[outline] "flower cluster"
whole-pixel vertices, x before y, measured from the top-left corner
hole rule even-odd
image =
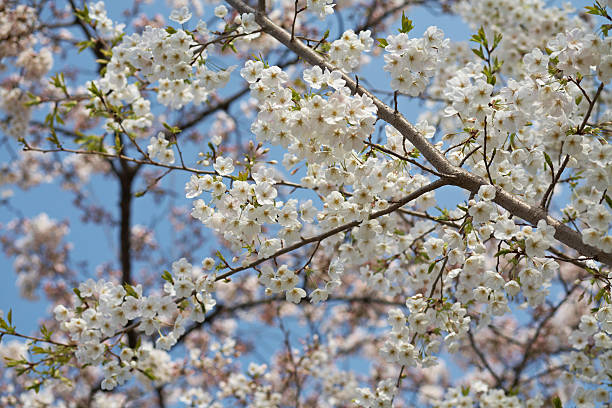
[[[563,373],[563,380],[567,383],[573,383],[577,377],[587,383],[603,383],[612,373],[612,338],[612,307],[605,305],[594,313],[585,314],[581,316],[577,329],[572,331],[568,338],[570,346],[575,350],[563,356],[568,369]],[[586,391],[578,388],[574,397],[575,401],[596,399],[600,401],[608,401],[608,392],[602,389]]]
[[[301,159],[305,159],[310,163],[330,163],[349,156],[352,150],[361,150],[362,142],[373,130],[376,109],[369,97],[356,95],[352,96],[339,72],[322,71],[318,66],[304,72],[304,79],[312,88],[317,89],[324,85],[333,90],[327,99],[317,95],[308,95],[294,103],[290,89],[283,86],[289,77],[277,67],[265,67],[261,61],[248,61],[240,74],[250,83],[251,93],[260,103],[260,110],[257,118],[251,128],[257,139],[288,147],[289,152]]]
[[[344,82],[337,72],[323,72],[317,67],[304,73],[304,77],[315,89],[325,83],[337,88],[329,100],[333,107],[329,113],[324,105],[325,100],[316,95],[303,101],[298,110],[292,108],[293,104],[291,90],[281,87],[288,77],[277,67],[265,68],[262,62],[249,61],[241,73],[251,84],[252,92],[262,101],[262,108],[252,128],[259,139],[290,146],[290,150],[300,159],[309,159],[309,175],[304,179],[308,183],[315,183],[316,174],[322,175],[322,163],[334,164],[328,160],[335,157],[335,153],[348,157],[353,149],[361,148],[363,140],[373,127],[373,107],[367,97],[352,97],[343,89]],[[188,198],[195,198],[204,191],[211,191],[216,211],[201,200],[195,202],[193,215],[219,232],[237,248],[254,246],[260,240],[259,257],[268,257],[282,246],[281,239],[257,239],[264,223],[281,224],[280,237],[286,245],[299,239],[301,224],[298,220],[297,201],[293,200],[283,203],[275,200],[278,194],[274,185],[278,179],[272,170],[261,166],[252,171],[253,184],[243,180],[236,180],[229,190],[220,177],[193,176],[186,188]],[[235,170],[230,158],[217,158],[214,167],[218,175],[228,176]],[[301,205],[302,221],[312,223],[312,201]],[[344,198],[333,196],[335,201],[330,201],[329,211],[339,210]],[[335,166],[329,175],[336,174],[336,180],[340,180],[340,169]],[[315,122],[324,124],[324,128],[314,133]],[[308,147],[300,136],[308,134]],[[364,197],[363,206],[371,197],[367,193]]]
[[[358,70],[363,61],[363,53],[371,50],[374,40],[372,39],[370,30],[362,31],[358,35],[352,30],[346,30],[340,38],[332,42],[329,51],[329,60],[330,64],[346,73],[353,72]]]
[[[321,20],[325,19],[327,15],[331,15],[334,11],[333,8],[336,4],[333,4],[333,0],[307,0],[307,9],[312,12],[318,14],[318,16]]]
[[[32,108],[25,105],[28,101],[27,93],[21,89],[17,87],[7,89],[3,87],[0,87],[0,107],[7,115],[5,120],[0,121],[0,130],[13,137],[16,138],[22,137],[25,133],[32,114]]]
[[[457,0],[451,6],[472,23],[488,25],[472,37],[474,53],[465,44],[451,44],[440,29],[430,26],[421,38],[409,38],[410,23],[403,15],[401,32],[380,40],[393,92],[369,90],[346,75],[359,69],[373,45],[370,31],[347,31],[330,44],[326,36],[312,49],[297,45],[319,33],[298,18],[305,9],[324,18],[335,10],[332,0],[308,0],[302,10],[291,0],[266,3],[266,18],[216,6],[218,33],[200,21],[196,30],[150,27],[129,36],[108,18],[102,1],[77,12],[79,24],[99,38],[83,42],[96,47],[101,77],[87,84],[91,100],[68,91],[59,75],[40,96],[27,94],[51,68],[58,38],[30,37],[37,17],[30,7],[0,8],[0,58],[9,57],[20,72],[0,88],[1,125],[17,136],[25,133],[31,105],[51,103],[57,108],[46,120],[56,154],[76,151],[64,144],[63,134],[75,120],[77,132],[100,126],[124,149],[89,149],[53,168],[40,159],[16,160],[0,180],[29,187],[62,172],[65,186],[78,193],[93,171],[108,170],[115,160],[132,160],[140,165],[114,168],[119,178],[146,165],[176,169],[174,149],[178,128],[154,129],[155,118],[210,101],[200,120],[212,112],[210,153],[199,153],[195,168],[184,166],[182,149],[180,170],[191,173],[184,196],[193,201],[192,217],[221,237],[215,259],[205,258],[200,269],[181,257],[163,276],[163,289],[146,293],[141,285],[120,284],[109,263],[110,277],[80,284],[73,297],[67,286],[69,246],[63,243],[68,227],[43,216],[8,227],[26,233],[24,238],[3,237],[0,241],[15,261],[21,291],[30,298],[43,281],[57,320],[41,329],[41,338],[26,336],[50,362],[40,394],[1,392],[0,405],[52,405],[55,392],[68,392],[57,376],[79,369],[81,385],[100,379],[103,391],[122,386],[126,394],[102,396],[93,389],[87,399],[93,406],[130,405],[129,380],[134,377],[156,388],[161,403],[219,408],[227,404],[272,408],[289,399],[305,406],[388,407],[403,404],[409,385],[420,402],[440,406],[544,406],[546,400],[537,394],[543,385],[583,408],[610,400],[606,385],[612,375],[612,312],[606,260],[612,252],[612,151],[608,129],[612,116],[612,96],[605,86],[612,77],[612,37],[595,35],[587,18],[569,19],[570,8],[546,8],[541,0]],[[268,365],[252,363],[241,369],[240,354],[259,350],[236,335],[244,327],[232,319],[246,311],[265,327],[274,319],[285,336],[284,347]],[[219,102],[211,94],[228,83],[233,67],[218,72],[211,61],[230,47],[236,56],[257,55],[240,70],[252,97],[237,116],[234,103],[243,93]],[[133,260],[156,247],[152,230],[135,225],[120,235]],[[290,50],[313,65],[301,71],[268,64],[266,52],[286,42],[292,26]],[[439,353],[459,354],[475,368],[462,388],[449,374]],[[420,97],[428,111],[408,126],[397,103],[397,93]],[[39,374],[22,345],[1,344],[0,356],[16,355],[13,370]],[[193,18],[188,3],[197,8],[201,1],[169,0],[172,21],[182,26]],[[371,381],[341,367],[340,359],[371,358]],[[260,143],[231,146],[228,142],[256,112],[250,130]],[[202,243],[199,227],[193,224],[176,249],[187,254]],[[297,348],[285,322],[303,319],[310,325],[304,341]],[[374,4],[366,24],[384,20],[392,10]],[[16,335],[10,318],[0,314],[0,337]],[[233,283],[217,295],[221,303],[213,313],[217,279]],[[171,218],[177,230],[187,223],[175,215],[187,212],[173,208]],[[395,99],[395,110],[372,96],[379,93]],[[188,355],[174,361],[168,351],[179,345]],[[137,137],[151,137],[146,152],[135,142]],[[447,210],[440,201],[440,189],[454,203]],[[590,12],[606,16],[600,1]],[[42,385],[14,379],[21,388]],[[14,40],[6,25],[25,38]],[[42,150],[37,140],[24,149]],[[201,140],[197,130],[185,143]],[[77,115],[63,115],[73,105]],[[142,158],[130,158],[136,147]]]
[[[306,292],[302,288],[296,287],[300,280],[299,280],[298,276],[285,265],[283,265],[275,271],[271,265],[265,265],[262,269],[259,280],[266,288],[266,292],[269,294],[276,293],[284,291],[287,300],[297,304],[306,296]]]
[[[167,164],[173,164],[175,160],[174,155],[172,148],[169,148],[169,141],[167,141],[163,132],[159,132],[157,137],[151,137],[149,146],[147,148],[148,154],[151,159],[157,160],[162,163]]]
[[[416,38],[410,39],[406,33],[400,33],[396,35],[389,35],[386,40],[388,44],[385,48],[386,53],[384,58],[385,62],[384,70],[390,73],[392,78],[391,86],[393,90],[413,96],[418,96],[425,90],[430,78],[434,76],[437,66],[444,58],[449,49],[449,40],[444,38],[444,32],[435,26],[430,26],[425,32],[422,38]]]
[[[536,408],[540,408],[546,405],[544,399],[540,394],[523,402],[515,395],[509,395],[502,390],[490,388],[482,382],[478,380],[473,386],[463,387],[453,387],[448,390],[444,399],[440,400],[434,401],[435,405],[442,408],[448,408],[460,406],[472,406],[475,404],[485,407],[498,406]]]
[[[460,302],[452,303],[441,303],[435,304],[436,300],[428,300],[420,294],[407,299],[406,304],[410,313],[407,318],[400,309],[394,309],[389,312],[388,322],[392,325],[392,329],[381,351],[387,361],[409,367],[414,367],[418,363],[425,367],[437,365],[437,359],[433,354],[439,351],[441,343],[436,337],[444,335],[443,341],[450,353],[457,350],[462,339],[469,329],[470,317],[466,316],[467,312]],[[420,353],[414,340],[422,340],[423,346]]]
[[[0,36],[3,40],[0,44],[0,58],[14,57],[19,55],[22,52],[30,48],[35,39],[31,35],[34,30],[38,22],[35,9],[26,5],[21,4],[12,9],[7,5],[0,10]]]
[[[112,20],[107,15],[104,1],[99,1],[95,3],[90,3],[88,7],[88,15],[96,29],[102,37],[106,38],[113,39],[121,35],[125,27],[125,24],[114,24]]]
[[[103,365],[104,379],[102,383],[102,389],[110,390],[130,379],[134,371],[156,380],[164,379],[155,367],[167,365],[170,357],[149,347],[131,348],[122,342],[118,351],[112,351],[117,341],[110,341],[117,337],[121,338],[131,330],[137,330],[148,335],[159,332],[155,345],[157,350],[169,350],[184,332],[188,321],[203,322],[207,313],[215,306],[216,302],[211,295],[215,287],[215,275],[203,275],[183,258],[172,264],[172,274],[165,272],[164,277],[167,281],[164,287],[164,293],[145,296],[140,285],[133,287],[129,285],[122,286],[112,282],[101,280],[96,282],[91,279],[81,284],[76,292],[75,307],[69,308],[62,305],[56,306],[54,310],[56,320],[61,322],[61,330],[68,334],[70,340],[77,343],[75,355],[80,364]],[[166,375],[167,380],[171,380],[171,375]]]
[[[21,236],[9,244],[7,241],[5,249],[8,254],[16,257],[13,266],[17,275],[17,285],[20,291],[20,295],[28,299],[37,299],[37,290],[46,279],[57,285],[65,284],[61,278],[67,278],[70,272],[66,266],[71,245],[64,242],[69,230],[67,223],[61,223],[52,219],[44,212],[33,218],[25,220],[21,223],[12,222],[7,229],[15,229]],[[9,237],[2,237],[3,241]]]
[[[234,20],[235,23],[240,25],[237,30],[237,34],[251,34],[244,37],[245,40],[251,40],[257,38],[261,34],[254,32],[260,29],[260,27],[255,21],[255,14],[251,13],[243,13]]]
[[[132,108],[129,116],[121,122],[122,130],[130,132],[145,131],[151,127],[153,118],[150,109],[151,102],[142,95],[136,83],[129,83],[129,77],[137,74],[150,83],[158,81],[157,102],[176,110],[189,103],[200,104],[206,101],[211,92],[226,85],[229,80],[233,67],[219,71],[211,70],[204,62],[207,56],[205,45],[200,45],[194,41],[192,35],[181,29],[170,32],[163,29],[147,26],[142,34],[134,34],[124,37],[121,43],[114,47],[112,57],[108,64],[105,76],[94,82],[96,86],[105,96],[106,102],[118,107],[125,103],[130,104]],[[94,108],[102,109],[105,102],[100,98],[94,98]],[[113,129],[117,127],[113,120],[109,119],[107,126]]]
[[[367,408],[373,408],[377,407],[388,408],[392,407],[394,397],[397,392],[397,387],[392,380],[388,379],[379,381],[374,392],[368,388],[357,388],[358,397],[353,401],[360,407]]]
[[[39,85],[46,74],[51,70],[53,63],[53,56],[50,47],[35,48],[37,41],[32,34],[39,24],[35,9],[21,4],[12,9],[8,6],[0,8],[0,60],[4,61],[15,58],[15,66],[23,73],[18,83],[15,78],[9,79],[0,89],[0,109],[7,114],[0,122],[0,130],[16,138],[24,136],[31,117],[32,109],[27,103],[29,99],[27,91]],[[45,40],[44,36],[40,39]]]
[[[16,61],[16,66],[21,67],[23,71],[24,78],[28,80],[38,80],[47,74],[51,70],[53,63],[53,57],[50,49],[46,47],[36,51],[30,48],[20,53]]]
[[[487,37],[492,38],[492,32],[500,32],[504,34],[504,39],[496,50],[500,59],[504,61],[501,71],[504,75],[515,76],[520,75],[522,56],[535,48],[544,48],[547,41],[556,34],[576,25],[576,20],[569,17],[573,10],[569,3],[565,3],[563,7],[545,7],[542,0],[525,1],[501,0],[493,3],[487,0],[464,0],[453,4],[454,8],[474,30],[481,26],[486,28]]]

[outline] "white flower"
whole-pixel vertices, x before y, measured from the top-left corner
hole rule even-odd
[[[207,24],[202,20],[200,20],[197,25],[196,30],[199,34],[204,35],[208,33]]]
[[[179,279],[175,281],[174,287],[176,294],[177,297],[181,298],[185,298],[189,297],[192,293],[194,289],[194,285],[192,281],[188,279]]]
[[[315,66],[310,69],[305,69],[303,72],[303,78],[305,82],[309,84],[311,88],[316,89],[320,89],[322,84],[324,83],[324,78],[322,69],[318,66]]]
[[[470,206],[468,212],[473,218],[473,224],[480,224],[489,221],[491,217],[491,213],[495,210],[495,206],[486,201],[481,201],[477,203],[470,203]]]
[[[298,287],[294,287],[293,289],[286,291],[286,300],[295,303],[300,303],[301,299],[305,297],[306,297],[306,292],[302,289]]]
[[[163,350],[170,350],[174,344],[176,344],[177,340],[172,332],[165,336],[160,336],[156,341],[156,348]]]
[[[519,228],[512,219],[509,219],[504,217],[500,217],[495,223],[494,228],[494,236],[496,239],[503,240],[510,239],[517,233]]]
[[[487,201],[491,201],[495,198],[496,192],[495,186],[491,185],[483,185],[479,188],[478,195],[481,200]]]
[[[70,316],[70,315],[67,309],[62,305],[57,305],[54,309],[55,319],[58,321],[67,321]]]
[[[232,158],[226,157],[228,158],[218,157],[215,162],[213,166],[217,173],[223,176],[224,175],[230,175],[234,170],[233,162]]]
[[[520,290],[520,285],[514,280],[510,280],[512,281],[507,282],[504,287],[509,296],[515,297],[519,292]]]
[[[203,193],[204,184],[201,179],[198,175],[191,175],[190,181],[186,183],[185,188],[186,198],[193,198],[198,196]]]
[[[424,247],[425,251],[430,259],[434,259],[438,257],[443,254],[444,248],[444,242],[442,239],[434,238],[430,238],[425,242]]]
[[[185,6],[179,9],[173,9],[169,17],[169,19],[178,23],[179,24],[183,24],[190,20],[192,16],[192,14],[189,10],[187,6]]]
[[[263,62],[259,61],[248,60],[245,64],[244,68],[239,71],[241,75],[246,81],[250,83],[254,83],[260,78],[264,68]]]
[[[324,80],[327,84],[330,87],[337,90],[341,89],[347,83],[342,77],[342,72],[335,70],[330,72],[326,67],[324,75]]]
[[[226,6],[224,5],[218,5],[214,10],[214,15],[219,18],[223,18],[228,14],[228,10]]]
[[[307,0],[307,9],[313,13],[317,13],[320,19],[323,20],[328,15],[333,14],[333,8],[336,4],[333,4],[333,0]]]
[[[241,24],[243,28],[245,33],[251,33],[255,31],[259,30],[260,26],[255,22],[255,14],[251,13],[244,13],[241,17]]]
[[[256,185],[255,189],[255,193],[258,203],[263,205],[266,204],[273,204],[275,199],[277,195],[277,191],[270,183],[266,182],[261,183]]]
[[[584,333],[581,331],[575,331],[570,334],[570,335],[568,339],[570,344],[575,348],[578,349],[582,349],[587,345],[588,341],[588,336]]]
[[[328,296],[328,294],[327,290],[323,289],[317,288],[310,294],[310,302],[314,304],[327,300]]]
[[[312,223],[316,214],[317,210],[314,206],[312,202],[312,200],[307,200],[307,201],[301,204],[300,207],[301,217],[304,222],[308,223]]]

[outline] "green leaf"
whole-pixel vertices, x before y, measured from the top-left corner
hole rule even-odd
[[[405,16],[404,11],[402,14],[401,25],[401,29],[397,30],[401,33],[409,33],[414,27],[412,20],[411,20]]]
[[[41,98],[29,92],[28,91],[28,96],[30,99],[29,101],[25,102],[24,106],[28,107],[37,105],[41,103]]]
[[[559,397],[557,396],[553,398],[552,401],[554,408],[563,408],[562,403]]]
[[[173,34],[177,32],[173,27],[169,26],[168,25],[165,29],[165,31],[169,34]]]
[[[44,324],[40,326],[40,331],[43,337],[48,340],[51,336],[53,332],[48,330],[46,326]]]
[[[509,249],[505,249],[498,251],[494,256],[494,257],[498,257],[502,255],[508,254],[509,253],[513,253],[513,250]]]
[[[604,197],[606,202],[611,209],[612,207],[612,198],[611,198],[606,194]]]
[[[83,146],[88,151],[98,151],[102,152],[105,150],[103,144],[103,136],[97,136],[93,135],[87,136],[83,135],[75,139],[75,142]]]
[[[77,43],[78,51],[79,53],[88,48],[92,48],[95,46],[95,42],[91,40],[86,40],[88,41],[82,41]]]
[[[241,181],[247,181],[248,179],[248,171],[242,171],[244,172],[239,172],[239,174],[236,180]]]
[[[67,90],[63,73],[59,73],[51,77],[50,84],[57,88],[62,90],[65,94],[67,94]]]
[[[182,130],[178,127],[174,126],[173,127],[164,122],[163,121],[163,126],[170,132],[174,134],[180,133],[181,131]]]
[[[84,302],[84,298],[83,298],[79,289],[78,288],[74,288],[73,291],[80,300]]]
[[[596,7],[588,6],[584,7],[587,9],[586,13],[588,14],[597,15],[601,15],[601,14],[600,10]]]
[[[89,86],[88,91],[94,95],[95,96],[102,98],[103,96],[101,91],[97,88],[96,84],[92,81]]]
[[[481,43],[486,47],[484,48],[488,48],[488,43],[485,32],[484,33],[484,28],[485,27],[481,26],[478,31],[478,34],[481,40]]]
[[[484,60],[485,59],[483,51],[482,46],[478,48],[480,49],[471,49],[473,52],[475,54],[480,58]]]
[[[142,371],[144,375],[152,381],[155,381],[156,379],[155,375],[153,373],[151,368],[148,368]]]
[[[493,68],[493,72],[498,72],[501,68],[503,64],[503,60],[498,60],[498,59],[496,56],[494,59]]]
[[[301,100],[301,96],[299,92],[292,88],[290,88],[292,92],[292,101],[296,103],[297,103]]]
[[[546,163],[547,163],[551,170],[554,170],[553,163],[549,155],[545,152],[543,152]]]
[[[116,133],[115,134],[115,149],[117,153],[120,153],[123,149],[123,145],[122,145],[120,136],[118,132]]]
[[[67,113],[74,108],[77,104],[77,102],[75,101],[67,101],[69,102],[64,102],[62,105],[66,111],[66,113]]]
[[[9,327],[5,320],[2,318],[0,318],[0,328],[8,331],[9,329]]]
[[[165,269],[161,277],[168,282],[172,284],[174,284],[174,281],[172,275],[166,270]]]
[[[465,387],[462,386],[461,391],[462,395],[464,396],[468,396],[470,391],[470,387],[469,386]]]
[[[500,33],[496,33],[494,37],[494,41],[493,48],[494,50],[501,41],[502,39],[502,34]]]
[[[138,299],[139,297],[138,293],[135,290],[131,285],[126,282],[125,284],[124,282],[124,288],[126,291],[127,295],[131,296]]]
[[[385,48],[388,46],[388,41],[386,39],[382,38],[378,38],[377,40],[379,44],[378,45],[379,47],[384,49]]]
[[[12,326],[12,309],[9,309],[7,316],[7,320],[10,326],[11,324]]]

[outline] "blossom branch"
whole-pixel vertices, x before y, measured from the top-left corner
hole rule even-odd
[[[486,370],[489,372],[496,382],[496,387],[501,387],[502,383],[502,379],[492,368],[485,356],[476,343],[471,329],[467,332],[471,347],[478,357]]]
[[[238,272],[249,269],[259,265],[268,260],[272,259],[300,248],[308,244],[318,242],[337,234],[348,230],[361,224],[362,221],[357,220],[342,225],[323,233],[310,238],[304,239],[294,244],[279,250],[267,257],[262,258],[243,266],[234,268],[229,271],[216,277],[216,281],[226,279]],[[397,210],[408,203],[429,192],[449,184],[449,181],[445,179],[439,179],[420,188],[406,196],[394,204],[385,209],[373,213],[369,215],[368,220],[372,220],[391,213]]]
[[[417,131],[413,125],[398,112],[381,101],[371,93],[360,86],[349,76],[341,74],[347,86],[352,92],[369,96],[377,108],[378,117],[393,126],[413,144],[416,148],[434,167],[439,173],[444,174],[449,183],[460,187],[473,193],[477,193],[481,185],[490,184],[479,176],[452,165],[444,155],[422,135]],[[537,206],[531,205],[498,187],[494,201],[514,215],[534,225],[541,220],[554,227],[556,239],[586,256],[592,256],[598,261],[612,267],[612,254],[604,252],[583,242],[580,234],[549,215],[542,209]],[[326,59],[303,43],[292,41],[291,34],[257,11],[240,0],[228,0],[229,4],[241,13],[255,13],[257,22],[263,30],[312,65],[317,65],[331,71],[335,69]]]
[[[563,304],[568,301],[573,291],[580,287],[580,282],[571,287],[569,291],[563,299],[553,307],[549,311],[539,324],[533,336],[528,341],[521,361],[518,365],[514,367],[514,379],[511,388],[515,387],[519,384],[521,375],[532,355],[532,351],[533,347],[544,327],[548,322],[556,313]]]
[[[21,142],[24,144],[23,151],[32,151],[44,153],[64,152],[82,155],[90,155],[99,156],[107,158],[114,158],[142,165],[150,165],[171,170],[180,170],[199,175],[209,175],[222,177],[232,179],[232,176],[227,175],[221,176],[215,171],[197,169],[185,166],[179,166],[171,165],[150,159],[138,159],[121,154],[116,154],[98,151],[82,150],[72,149],[63,147],[47,149],[40,148],[30,145],[24,140]],[[306,187],[299,184],[282,180],[274,183],[276,185],[291,187],[295,189],[305,189]]]

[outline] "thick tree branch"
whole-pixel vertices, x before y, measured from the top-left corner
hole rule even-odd
[[[122,271],[122,283],[133,285],[131,267],[132,269],[131,236],[131,224],[132,188],[133,182],[139,167],[130,167],[126,161],[121,160],[122,170],[118,175],[120,186],[120,198],[119,202],[120,210],[120,230],[119,234],[120,246],[120,259]],[[131,330],[127,332],[130,347],[135,347],[137,342],[137,337],[135,331]]]

